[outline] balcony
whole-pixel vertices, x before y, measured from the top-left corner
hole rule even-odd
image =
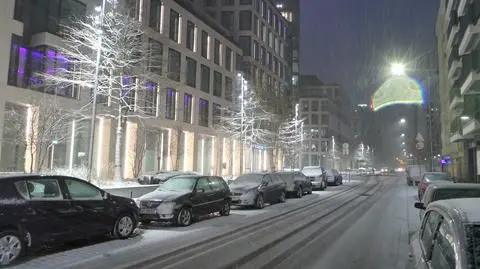
[[[36,34],[32,36],[31,42],[31,46],[33,47],[42,46],[46,46],[58,48],[61,48],[65,43],[62,39],[62,38],[56,35],[52,34],[48,32],[42,32]]]
[[[463,96],[460,95],[460,90],[457,88],[452,88],[450,91],[450,107],[449,105],[450,110],[457,110],[463,106],[464,100]]]
[[[454,0],[449,0],[446,8],[445,15],[445,19],[447,23],[450,21],[451,14],[453,6],[454,3],[452,3],[456,1]]]
[[[458,142],[462,140],[463,140],[463,138],[462,121],[460,117],[457,117],[453,119],[450,124],[450,134],[451,132],[450,141],[452,143]]]
[[[455,38],[458,33],[460,29],[460,27],[459,25],[456,25],[452,26],[452,27],[448,37],[447,43],[447,47],[450,48],[453,46],[453,41],[454,43]]]
[[[467,26],[459,47],[459,55],[462,55],[469,54],[478,43],[478,42],[480,38],[480,25],[478,19],[475,24],[475,25],[471,24]]]
[[[466,10],[467,2],[469,1],[465,0],[460,0],[459,4],[458,5],[457,13],[458,17],[460,17],[466,14]],[[452,2],[451,0],[450,2]]]
[[[476,70],[470,70],[465,79],[462,83],[461,90],[460,89],[461,95],[477,93],[480,93],[480,73]]]
[[[466,120],[463,124],[463,128],[462,132],[464,136],[464,138],[468,137],[472,137],[472,138],[480,133],[480,123],[478,120],[474,119],[469,119],[471,120]]]
[[[462,64],[461,60],[453,60],[450,65],[449,70],[448,76],[451,81],[453,81],[457,80],[460,76],[462,70]]]

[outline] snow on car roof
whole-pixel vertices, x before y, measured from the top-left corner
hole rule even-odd
[[[477,208],[480,203],[480,198],[461,198],[459,199],[440,200],[432,203],[427,207],[429,208],[434,207],[438,207],[448,212],[452,217],[457,219],[464,223],[475,223],[480,222],[480,210]]]
[[[460,183],[442,182],[436,182],[433,184],[431,184],[431,187],[437,189],[464,189],[469,188],[476,189],[480,189],[480,184],[470,183]]]

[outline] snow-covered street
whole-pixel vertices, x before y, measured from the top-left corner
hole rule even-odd
[[[268,206],[261,210],[235,208],[227,218],[214,215],[203,218],[189,227],[172,227],[154,223],[137,228],[136,236],[127,240],[113,240],[50,251],[46,254],[34,255],[30,260],[11,268],[104,268],[108,267],[121,268],[189,268],[194,264],[198,264],[198,268],[259,268],[404,268],[408,257],[408,234],[414,230],[418,224],[418,215],[413,207],[415,188],[406,186],[405,180],[391,177],[381,177],[377,178],[357,178],[338,187],[329,187],[327,191],[315,192],[300,199],[288,199],[286,203]],[[291,248],[300,242],[305,242],[305,247],[292,252]],[[295,260],[285,253],[287,249],[295,255]],[[256,256],[252,251],[263,254]],[[247,261],[242,257],[251,257]],[[320,233],[318,227],[323,227]]]

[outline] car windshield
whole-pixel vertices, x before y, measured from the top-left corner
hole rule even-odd
[[[466,188],[464,189],[440,189],[438,190],[434,193],[432,201],[452,199],[461,198],[476,198],[480,197],[480,189]]]
[[[476,269],[480,269],[480,223],[475,223],[473,224],[467,224],[463,227],[465,227],[465,231],[467,244],[467,248],[466,250],[468,262],[470,266],[469,267],[469,268]]]
[[[158,191],[189,191],[193,190],[194,186],[195,186],[196,178],[192,177],[175,177],[168,180],[157,188]]]
[[[232,182],[232,185],[249,184],[261,184],[263,177],[263,175],[259,174],[249,174],[245,175],[242,175],[240,176]]]
[[[451,179],[450,175],[448,174],[426,174],[425,177],[430,181],[450,181]]]

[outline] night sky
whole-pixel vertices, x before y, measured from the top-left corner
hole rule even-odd
[[[362,98],[366,103],[370,94],[384,80],[385,72],[384,68],[391,59],[403,59],[407,61],[420,57],[429,53],[433,57],[436,49],[435,32],[435,22],[438,10],[438,0],[300,0],[301,6],[301,73],[306,74],[316,74],[324,83],[338,82],[355,97]]]

